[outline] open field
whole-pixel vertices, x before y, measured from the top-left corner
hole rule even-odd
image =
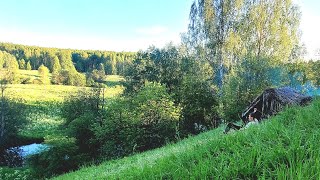
[[[66,97],[76,93],[80,90],[89,90],[89,87],[82,87],[59,85],[49,85],[27,84],[9,84],[5,91],[5,95],[13,99],[17,99],[27,105],[27,115],[28,123],[25,128],[20,131],[19,134],[24,137],[39,138],[49,135],[54,134],[62,134],[61,130],[59,130],[59,126],[64,122],[60,115],[60,107]],[[106,84],[110,83],[110,85],[105,88],[105,98],[111,98],[118,95],[122,93],[124,89],[121,83],[124,79],[122,77],[115,75],[109,75],[106,79]],[[20,70],[20,72],[31,77],[37,77],[37,71],[32,71]]]
[[[79,90],[84,89],[89,89],[89,87],[78,87],[74,86],[56,85],[47,85],[27,84],[12,84],[8,85],[5,93],[11,98],[20,99],[28,103],[33,102],[63,102],[64,98],[70,95],[75,93]],[[122,77],[114,75],[109,75],[106,79],[106,84],[113,84],[105,88],[105,94],[107,98],[109,98],[121,94],[123,91],[123,87],[120,82],[124,80]],[[28,71],[28,75],[36,74],[32,71]]]

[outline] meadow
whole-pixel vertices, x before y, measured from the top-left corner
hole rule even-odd
[[[70,96],[68,95],[73,94],[82,89],[89,89],[89,87],[81,87],[61,85],[54,85],[22,84],[11,84],[7,86],[6,93],[9,97],[22,100],[27,103],[42,102],[63,102],[65,97]],[[105,89],[106,97],[112,97],[121,94],[123,91],[123,87],[121,83],[124,79],[123,77],[116,75],[108,75],[105,79],[105,83],[107,86]],[[19,70],[21,77],[28,77],[32,79],[38,78],[38,72],[35,70],[27,71],[29,70]]]
[[[27,123],[22,130],[21,128],[18,134],[20,143],[24,144],[42,141],[46,136],[58,136],[65,135],[65,128],[62,126],[65,121],[61,116],[61,106],[65,99],[81,90],[89,90],[91,87],[81,87],[61,85],[50,85],[28,84],[7,84],[4,95],[10,99],[15,99],[24,104],[26,109]],[[124,88],[122,84],[125,78],[115,75],[110,75],[106,77],[105,82],[106,87],[104,88],[105,94],[105,98],[111,98],[123,93]],[[22,168],[14,168],[0,167],[0,179],[30,179],[30,169],[24,167]],[[38,78],[38,71],[34,70],[31,71],[27,70],[19,70],[20,77],[34,79]]]
[[[20,130],[19,135],[23,137],[32,138],[42,138],[49,135],[59,134],[64,133],[58,128],[63,124],[64,120],[60,115],[60,107],[64,100],[71,95],[75,94],[81,90],[89,90],[91,87],[81,87],[61,85],[50,85],[28,84],[8,84],[5,91],[6,96],[12,99],[16,99],[25,104],[27,109],[28,114],[27,116],[28,122],[24,129]],[[108,75],[105,80],[106,87],[104,88],[105,94],[105,98],[111,98],[118,95],[122,93],[124,89],[122,85],[124,78],[120,76],[114,75]],[[27,70],[19,70],[21,77],[29,77],[30,79],[34,79],[38,78],[38,71],[34,70],[29,71]]]
[[[58,180],[77,179],[216,179],[320,179],[320,148],[317,143],[320,137],[320,102],[319,98],[310,105],[306,107],[297,107],[289,108],[282,112],[278,115],[264,122],[258,126],[225,135],[222,133],[224,126],[199,135],[185,139],[175,144],[168,144],[167,146],[147,152],[116,160],[105,162],[98,166],[84,167],[77,171],[53,178]]]

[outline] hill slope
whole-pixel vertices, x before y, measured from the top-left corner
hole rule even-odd
[[[165,147],[121,159],[113,161],[106,162],[98,166],[89,167],[85,167],[77,171],[54,178],[57,179],[166,179],[210,179],[219,177],[223,179],[263,179],[267,178],[278,179],[320,179],[320,148],[319,144],[320,134],[320,100],[316,100],[310,106],[304,107],[296,107],[288,109],[281,113],[277,116],[257,126],[244,130],[226,135],[222,135],[222,128],[216,129]]]

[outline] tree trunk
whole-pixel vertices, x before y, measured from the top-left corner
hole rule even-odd
[[[1,114],[0,129],[0,143],[1,145],[4,137],[5,125],[5,117],[4,102],[4,89],[5,89],[4,85],[1,84],[1,108],[0,112]]]

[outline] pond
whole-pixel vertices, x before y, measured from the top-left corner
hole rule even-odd
[[[12,147],[6,150],[4,155],[4,159],[5,163],[4,164],[10,167],[20,167],[26,164],[25,163],[25,162],[28,156],[40,153],[48,149],[49,147],[49,146],[45,144],[41,144],[33,143],[33,144],[15,147]]]

